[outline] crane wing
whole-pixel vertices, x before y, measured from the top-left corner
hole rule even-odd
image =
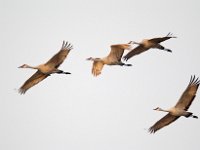
[[[155,133],[156,131],[170,124],[179,118],[181,116],[174,116],[168,113],[167,115],[166,115],[158,121],[152,126],[149,128],[149,132],[151,133]]]
[[[27,90],[40,82],[49,76],[49,75],[41,73],[42,72],[38,71],[32,75],[20,88],[19,91],[20,94],[25,94]]]
[[[123,57],[125,61],[126,61],[132,57],[146,51],[147,50],[149,50],[142,45],[140,45],[138,46],[132,50]]]
[[[173,37],[171,33],[168,33],[165,37],[153,38],[148,40],[154,43],[160,43],[167,40],[171,38],[176,38],[174,35]]]
[[[175,106],[175,107],[183,109],[187,111],[190,106],[192,103],[196,95],[196,93],[198,89],[200,82],[199,78],[195,78],[195,76],[191,76],[191,78],[189,84],[184,92]]]
[[[117,59],[115,60],[120,61],[121,61],[122,55],[123,57],[124,50],[128,48],[130,45],[128,44],[118,44],[114,45],[111,45],[111,50],[108,56],[110,58],[113,60]]]
[[[63,43],[60,51],[53,56],[46,64],[53,67],[58,68],[63,62],[72,48],[73,48],[71,44],[67,42],[63,41]]]
[[[101,61],[94,61],[93,63],[92,70],[92,74],[95,76],[97,76],[101,74],[101,70],[103,69],[104,63]]]

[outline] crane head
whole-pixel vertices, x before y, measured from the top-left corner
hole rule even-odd
[[[129,41],[128,44],[134,44],[134,41]]]
[[[93,61],[96,59],[92,57],[90,57],[85,60]]]
[[[19,68],[28,68],[28,65],[26,64],[24,64],[18,67]]]
[[[152,110],[160,111],[161,109],[162,108],[158,107]]]
[[[90,57],[85,60],[92,60],[92,57]]]
[[[141,44],[135,41],[131,41],[129,42],[127,43],[132,45],[135,44],[137,44],[137,45]]]

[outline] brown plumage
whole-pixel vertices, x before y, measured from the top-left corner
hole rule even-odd
[[[149,128],[149,132],[152,133],[154,133],[160,129],[170,124],[176,120],[180,117],[183,116],[189,118],[187,117],[199,118],[196,116],[194,116],[192,112],[187,112],[187,111],[194,99],[200,83],[200,80],[194,76],[191,76],[190,82],[186,89],[175,106],[167,110],[164,110],[158,107],[155,109],[154,110],[162,111],[167,112],[169,113],[154,124],[154,125]]]
[[[67,42],[63,41],[63,43],[60,51],[54,55],[51,59],[44,64],[38,65],[40,66],[33,67],[26,64],[23,65],[18,68],[26,68],[37,69],[36,73],[31,76],[19,89],[19,93],[21,94],[25,94],[27,90],[37,84],[41,81],[48,77],[49,76],[53,73],[64,74],[70,74],[69,72],[65,72],[61,70],[58,69],[58,68],[63,62],[72,48],[73,48],[72,45]]]
[[[171,38],[177,38],[171,35],[173,34],[169,33],[168,32],[167,36],[163,37],[148,39],[145,39],[141,42],[140,43],[132,41],[132,43],[140,45],[138,46],[137,47],[133,49],[123,57],[125,61],[126,61],[132,57],[139,54],[144,52],[150,49],[151,48],[155,48],[169,52],[173,52],[169,49],[166,49],[166,48],[159,44],[160,43]]]
[[[93,58],[91,57],[86,59],[89,60],[93,61],[92,72],[93,75],[96,76],[100,75],[104,65],[106,64],[107,65],[114,65],[127,66],[131,66],[131,64],[126,64],[121,61],[121,59],[125,49],[129,49],[131,46],[131,44],[118,44],[114,45],[111,45],[111,50],[108,56],[107,56],[103,58]]]

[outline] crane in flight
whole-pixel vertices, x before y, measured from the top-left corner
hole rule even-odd
[[[160,44],[162,42],[167,40],[171,38],[176,38],[174,35],[173,37],[171,33],[168,33],[166,36],[162,37],[155,38],[149,39],[144,39],[140,42],[139,43],[134,41],[131,41],[132,44],[137,44],[138,46],[133,49],[122,58],[126,61],[133,57],[134,56],[144,52],[152,48],[155,48],[169,52],[173,52],[171,50],[166,48]]]
[[[68,54],[73,48],[71,44],[67,42],[63,41],[62,47],[61,48],[59,52],[54,55],[51,59],[44,64],[41,64],[37,66],[32,66],[25,64],[22,65],[17,68],[27,68],[36,69],[37,71],[26,81],[25,82],[18,90],[20,94],[25,94],[27,90],[40,82],[49,76],[54,73],[61,74],[72,74],[69,72],[65,72],[61,70],[58,69],[58,68],[63,62],[66,58]]]
[[[197,119],[198,117],[192,114],[194,113],[190,112],[187,111],[192,103],[196,95],[196,93],[198,89],[200,82],[199,78],[195,78],[195,76],[191,76],[191,78],[189,84],[178,101],[175,106],[169,109],[163,109],[158,107],[153,110],[167,112],[169,113],[166,115],[158,121],[152,126],[149,128],[149,132],[152,133],[154,133],[160,129],[170,124],[176,120],[180,117],[183,116],[187,118],[190,117],[195,118]]]
[[[133,66],[130,64],[126,64],[121,61],[121,59],[123,55],[125,49],[129,50],[131,48],[131,44],[130,42],[127,44],[119,44],[111,45],[111,50],[109,54],[105,57],[101,58],[96,58],[90,57],[85,60],[88,60],[93,61],[92,72],[93,75],[96,76],[100,75],[104,65],[106,64],[107,65],[111,65],[128,66]]]

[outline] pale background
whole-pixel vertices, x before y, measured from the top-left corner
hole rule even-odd
[[[191,75],[200,76],[199,64],[200,48],[199,44],[200,26],[200,0],[153,0],[149,1],[141,0],[57,0],[53,1],[45,0],[0,0],[0,48],[1,52],[0,59],[1,69],[0,88],[1,92],[0,103],[0,150],[7,150],[107,150],[160,149],[165,150],[170,149],[195,150],[199,149],[200,129],[200,120],[181,118],[169,126],[162,129],[153,135],[148,133],[148,128],[166,114],[162,112],[156,112],[151,109],[158,106],[165,108],[173,106],[187,86]],[[172,49],[173,53],[169,53],[157,50],[151,50],[129,60],[133,67],[106,66],[100,76],[96,78],[91,75],[91,62],[86,62],[86,58],[91,56],[100,57],[106,56],[109,52],[111,44],[126,43],[131,40],[139,41],[146,38],[165,36],[169,31],[179,38],[162,42],[165,47]],[[32,65],[44,63],[60,49],[63,39],[73,43],[74,48],[60,68],[73,74],[71,75],[53,75],[31,89],[24,95],[17,94],[17,89],[36,71],[28,69],[18,69],[17,67],[25,63]],[[200,91],[198,91],[197,96],[189,110],[200,116]]]

